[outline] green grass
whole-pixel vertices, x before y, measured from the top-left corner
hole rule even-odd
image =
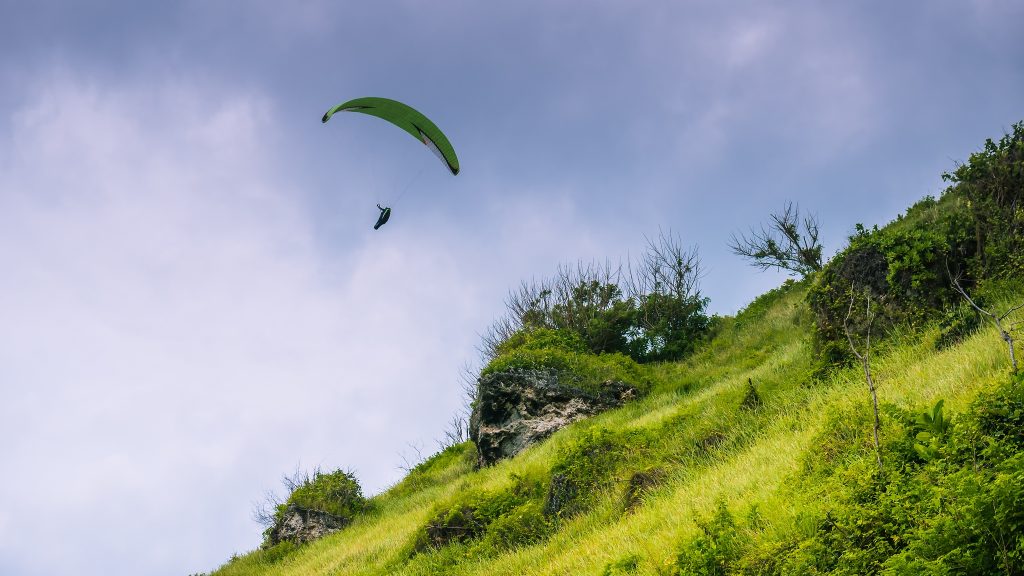
[[[485,469],[473,470],[473,448],[469,443],[453,447],[429,460],[391,489],[373,498],[369,511],[339,533],[279,555],[258,551],[235,558],[214,572],[221,575],[436,574],[486,575],[675,574],[684,553],[694,558],[711,537],[713,520],[724,508],[734,519],[735,537],[743,543],[743,554],[721,573],[783,573],[807,551],[827,514],[849,508],[874,467],[870,420],[870,399],[860,370],[850,367],[816,379],[810,314],[805,303],[806,284],[791,283],[760,298],[735,317],[723,318],[713,339],[687,361],[650,366],[651,392],[627,406],[575,423],[511,459]],[[879,386],[879,398],[889,412],[921,412],[944,398],[946,413],[960,418],[981,393],[999,388],[1008,379],[1007,349],[994,330],[984,327],[960,344],[936,352],[937,329],[894,335],[875,356],[871,365]],[[519,493],[516,512],[499,514],[501,524],[491,524],[486,536],[434,549],[415,549],[426,524],[445,510]],[[586,489],[573,513],[543,517],[539,513],[553,474],[562,474]],[[658,469],[660,481],[643,492],[639,505],[627,510],[624,496],[633,473]],[[883,418],[883,445],[897,446],[907,432],[893,416]],[[516,545],[515,518],[551,524],[522,538],[525,545]],[[756,411],[739,409],[750,378],[764,402]],[[883,454],[887,466],[898,467],[901,462],[895,454]],[[512,536],[496,539],[499,528]],[[1021,299],[1020,291],[1003,297]]]

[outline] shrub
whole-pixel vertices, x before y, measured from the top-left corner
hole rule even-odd
[[[529,545],[542,541],[552,532],[553,526],[550,519],[543,514],[543,504],[538,500],[531,500],[494,519],[487,527],[483,544],[495,550],[501,551]]]
[[[876,227],[870,230],[859,224],[847,247],[830,261],[816,277],[808,293],[808,301],[816,316],[816,334],[819,352],[837,358],[850,353],[844,350],[845,342],[843,323],[849,310],[850,296],[853,291],[868,290],[873,298],[885,304],[878,309],[877,325],[881,334],[897,324],[918,326],[937,317],[947,309],[959,303],[959,297],[951,287],[948,270],[963,269],[972,251],[965,231],[969,228],[967,211],[954,197],[947,197],[936,205],[934,200],[928,199],[921,201],[930,209],[920,209],[916,206],[907,211],[909,216],[880,229]]]
[[[601,576],[622,576],[636,573],[638,569],[640,560],[640,556],[636,554],[630,554],[612,562],[607,563],[602,571]]]
[[[340,470],[325,474],[317,467],[312,473],[297,470],[290,476],[285,476],[282,481],[289,492],[288,497],[282,502],[274,492],[268,492],[266,502],[258,506],[254,512],[254,519],[267,528],[263,531],[264,547],[268,549],[279,549],[283,555],[287,553],[288,548],[278,548],[282,544],[276,541],[276,534],[289,509],[298,509],[305,513],[310,512],[326,514],[335,517],[342,524],[349,522],[358,514],[366,511],[369,504],[362,494],[361,488],[353,472]]]
[[[628,264],[628,274],[607,264],[578,264],[575,268],[561,265],[553,278],[523,284],[506,299],[507,313],[493,324],[483,338],[481,349],[484,359],[491,361],[502,354],[506,344],[522,333],[543,329],[575,334],[588,351],[595,354],[621,353],[639,362],[677,360],[691,353],[712,327],[712,319],[705,313],[709,300],[701,296],[698,286],[702,273],[696,248],[684,249],[676,236],[661,234],[657,241],[650,241],[644,256]]]
[[[548,370],[556,372],[561,381],[593,393],[600,393],[602,384],[610,380],[623,382],[644,393],[650,389],[651,381],[649,370],[623,354],[615,353],[597,355],[588,352],[579,335],[565,330],[553,330],[544,328],[518,332],[499,347],[500,355],[493,359],[481,372],[481,376],[515,369]]]
[[[1011,133],[1005,135],[997,142],[987,139],[982,150],[971,155],[967,163],[961,165],[951,173],[943,173],[943,179],[952,183],[951,191],[964,199],[970,210],[973,250],[977,257],[972,266],[975,277],[1019,277],[1024,275],[1024,121],[1013,124]]]
[[[615,474],[627,461],[627,456],[635,455],[644,443],[640,432],[617,433],[601,428],[584,432],[575,440],[562,448],[552,469],[552,478],[547,493],[544,511],[547,515],[562,518],[570,517],[587,509],[593,504],[600,493],[615,482]]]
[[[981,325],[981,315],[965,302],[947,309],[939,320],[939,327],[940,333],[935,343],[935,349],[940,350],[956,345],[975,332]],[[980,306],[984,306],[979,297],[974,299]]]
[[[366,508],[367,502],[353,473],[349,471],[338,470],[331,473],[322,473],[316,469],[312,478],[295,487],[284,506],[294,505],[304,509],[321,511],[337,516],[351,518]]]
[[[749,543],[749,537],[738,528],[724,501],[720,501],[714,514],[710,518],[697,522],[702,533],[686,545],[678,557],[677,564],[681,574],[699,576],[725,576],[734,572],[732,568],[741,557]]]
[[[991,393],[979,396],[968,411],[954,421],[942,415],[941,401],[924,412],[888,410],[899,422],[902,432],[891,436],[885,447],[889,464],[884,476],[863,472],[872,469],[855,459],[837,462],[835,466],[815,469],[819,479],[845,489],[831,491],[837,503],[821,518],[808,536],[782,544],[776,551],[776,574],[855,574],[878,573],[906,575],[927,574],[1024,574],[1024,464],[1024,432],[1024,378],[1018,377]],[[832,420],[831,428],[844,428],[841,418]]]
[[[542,510],[542,486],[539,482],[515,476],[514,484],[506,489],[494,492],[473,492],[462,494],[453,501],[440,508],[422,529],[418,531],[413,546],[413,554],[442,548],[459,543],[478,542],[480,548],[494,552],[530,544],[545,539],[552,529]]]

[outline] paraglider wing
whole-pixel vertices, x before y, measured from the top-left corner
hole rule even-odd
[[[445,135],[436,125],[425,116],[411,107],[400,102],[384,98],[372,97],[365,97],[348,101],[333,107],[326,112],[322,119],[325,124],[336,112],[357,112],[379,117],[401,128],[419,140],[444,162],[454,176],[459,173],[459,163],[454,149]]]

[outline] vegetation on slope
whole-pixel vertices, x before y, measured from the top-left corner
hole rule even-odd
[[[885,228],[858,231],[848,248],[817,274],[768,292],[735,316],[718,320],[708,340],[682,361],[638,365],[622,355],[597,354],[556,329],[519,336],[495,360],[513,364],[547,358],[568,368],[642,370],[651,391],[642,399],[562,429],[546,441],[492,467],[474,470],[474,447],[468,443],[452,446],[418,466],[399,484],[379,496],[346,529],[300,548],[260,550],[231,560],[216,572],[223,575],[410,574],[594,574],[1024,574],[1024,377],[1010,375],[1005,344],[993,329],[952,319],[965,317],[960,301],[948,289],[947,263],[959,258],[975,292],[997,310],[1024,301],[1024,288],[1013,259],[999,261],[1003,243],[985,231],[980,252],[976,237],[964,239],[960,218],[972,229],[977,223],[966,208],[976,197],[956,185],[939,200],[924,200]],[[885,299],[885,339],[876,342],[870,362],[879,387],[881,470],[873,447],[871,402],[862,373],[841,350],[841,321],[854,283],[867,279],[875,297]],[[1017,140],[993,145],[985,161],[1013,160]]]

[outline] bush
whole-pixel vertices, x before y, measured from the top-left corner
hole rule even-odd
[[[543,504],[538,500],[531,500],[494,519],[487,527],[483,544],[497,551],[501,551],[529,545],[542,541],[550,535],[553,530],[553,526],[550,519],[543,514]]]
[[[413,547],[413,554],[441,549],[456,544],[476,543],[478,551],[496,552],[541,541],[550,534],[552,527],[542,511],[542,486],[540,482],[516,477],[514,484],[506,489],[494,492],[472,492],[463,494],[437,511],[431,519],[417,534]]]
[[[609,485],[611,477],[623,448],[621,441],[610,431],[604,428],[593,431],[588,431],[561,450],[556,464],[552,469],[552,480],[546,497],[545,514],[557,517],[569,517],[584,510],[592,503],[600,489]]]
[[[909,215],[881,229],[876,227],[869,230],[859,224],[847,247],[830,261],[816,277],[808,293],[808,301],[816,317],[817,349],[837,362],[849,354],[843,325],[848,312],[852,291],[867,290],[879,304],[877,324],[880,335],[897,324],[918,327],[938,317],[946,310],[960,304],[959,297],[951,287],[948,270],[964,269],[972,252],[967,233],[969,216],[964,206],[951,196],[937,203],[929,197],[907,211]]]
[[[677,561],[677,566],[681,574],[699,576],[724,576],[733,573],[733,567],[742,556],[749,543],[749,537],[743,532],[739,530],[724,501],[719,503],[716,511],[710,518],[697,522],[703,533],[687,544],[679,555]]]
[[[297,470],[290,476],[285,476],[282,481],[289,492],[288,497],[282,502],[274,492],[268,492],[266,502],[258,506],[254,512],[254,519],[267,528],[263,532],[265,548],[281,550],[284,555],[291,549],[280,547],[281,543],[276,542],[276,533],[289,509],[297,509],[307,512],[321,513],[336,517],[343,523],[349,522],[358,514],[365,512],[369,506],[353,473],[349,471],[337,470],[331,473],[324,473],[317,467],[312,473]]]
[[[976,331],[981,325],[982,318],[979,313],[966,303],[962,303],[948,308],[939,320],[939,327],[940,333],[935,343],[935,349],[942,350],[951,347],[961,342]],[[985,305],[978,296],[974,300],[981,306]]]
[[[630,554],[612,562],[606,564],[600,576],[623,576],[636,573],[638,569],[640,560],[640,556],[636,554]]]
[[[307,510],[316,510],[337,516],[351,518],[365,509],[367,502],[353,473],[349,471],[338,470],[334,472],[325,474],[316,469],[312,478],[295,487],[284,506],[294,505]]]
[[[613,353],[596,355],[589,352],[579,335],[565,330],[533,329],[518,332],[499,346],[499,354],[481,372],[481,376],[517,369],[548,370],[556,372],[563,382],[593,393],[599,393],[604,382],[611,381],[624,382],[643,394],[651,388],[651,379],[649,370],[623,354]]]
[[[844,489],[831,491],[837,502],[817,523],[810,536],[780,545],[775,554],[778,559],[774,574],[855,574],[878,573],[906,575],[927,574],[1024,574],[1024,431],[1024,378],[1018,377],[994,392],[980,396],[967,413],[952,419],[942,415],[942,402],[918,413],[889,409],[895,421],[885,447],[887,466],[885,476],[869,473],[871,466],[861,466],[857,459],[833,459],[834,466],[815,468],[814,475]],[[834,418],[828,428],[846,430],[843,418]],[[824,432],[825,437],[845,437],[846,433]]]
[[[712,327],[712,319],[705,313],[709,300],[701,296],[698,286],[702,273],[696,248],[684,249],[675,236],[662,234],[657,241],[650,241],[643,257],[629,263],[628,274],[607,264],[578,264],[575,268],[561,265],[553,278],[523,284],[506,299],[507,314],[495,322],[484,336],[481,350],[485,359],[490,361],[501,355],[507,343],[522,333],[543,329],[575,334],[588,351],[594,354],[621,353],[638,362],[677,360],[691,353]]]
[[[601,494],[616,484],[620,475],[630,463],[645,454],[652,441],[647,433],[636,430],[616,432],[603,428],[586,431],[561,449],[552,470],[552,475],[545,502],[545,514],[559,518],[568,518],[589,509]]]
[[[954,172],[942,174],[943,179],[953,183],[950,191],[962,197],[970,209],[973,250],[977,257],[972,266],[974,277],[1001,277],[1008,278],[1024,276],[1024,121],[1013,125],[1011,134],[1006,134],[997,142],[987,138],[983,150],[971,155],[967,163],[959,166]]]

